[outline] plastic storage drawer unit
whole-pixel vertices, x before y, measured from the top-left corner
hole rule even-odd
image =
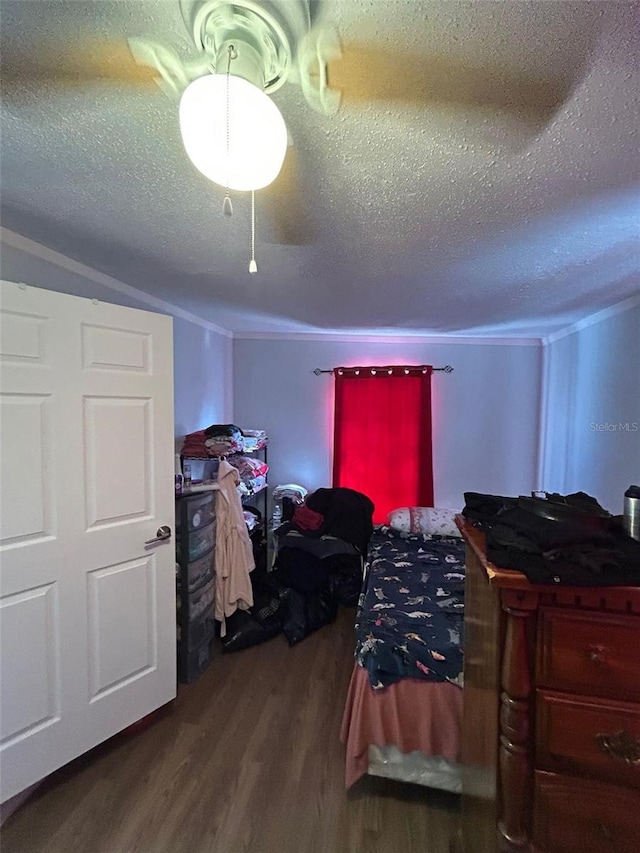
[[[177,637],[178,641],[186,645],[187,649],[194,649],[205,641],[213,638],[215,634],[215,622],[213,610],[198,619],[188,623],[178,623],[177,628]]]
[[[185,580],[188,592],[191,592],[213,580],[215,572],[215,549],[214,548],[199,559],[186,564],[181,573],[179,570],[178,579],[179,588]]]
[[[214,519],[215,511],[214,492],[204,494],[186,495],[176,504],[176,530],[180,532],[196,530],[206,526]]]
[[[176,581],[177,603],[178,673],[180,681],[189,683],[197,679],[207,667],[211,659],[212,645],[215,635],[215,543],[216,537],[215,496],[213,492],[187,494],[176,499],[176,531],[177,576]]]
[[[181,532],[177,538],[177,555],[179,561],[191,562],[197,560],[214,547],[215,543],[216,525],[215,520],[207,526],[197,530],[186,533]]]
[[[178,634],[181,642],[187,641],[189,647],[195,647],[214,634],[215,626],[214,614],[215,594],[215,583],[213,579],[210,583],[192,593],[178,593],[177,601],[178,605]]]

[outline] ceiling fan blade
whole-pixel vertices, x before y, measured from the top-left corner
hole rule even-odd
[[[34,87],[50,84],[54,84],[64,88],[74,88],[100,81],[109,81],[137,85],[154,84],[159,77],[157,69],[136,63],[127,42],[96,42],[80,50],[63,47],[42,49],[35,54],[5,49],[1,64],[2,89],[10,89],[23,86]]]
[[[282,169],[275,181],[259,193],[261,199],[260,204],[264,215],[272,224],[278,243],[289,245],[308,245],[315,242],[315,235],[306,204],[303,179],[296,147],[289,145]]]
[[[343,44],[341,58],[330,59],[327,66],[327,83],[330,88],[341,92],[343,105],[350,106],[378,100],[414,104],[419,106],[450,105],[477,108],[489,107],[541,118],[550,116],[565,102],[571,86],[563,80],[535,79],[519,76],[511,70],[497,66],[475,66],[443,57],[427,58],[358,43]]]

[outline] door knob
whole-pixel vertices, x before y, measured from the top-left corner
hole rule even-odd
[[[171,527],[164,525],[158,528],[155,538],[145,541],[145,545],[155,544],[155,543],[164,541],[170,539],[172,534]]]

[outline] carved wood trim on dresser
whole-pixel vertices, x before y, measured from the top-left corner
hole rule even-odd
[[[460,517],[456,521],[467,543],[467,585],[465,595],[465,677],[462,743],[463,757],[462,833],[465,853],[623,853],[640,850],[640,587],[573,587],[530,584],[523,573],[494,566],[486,559],[483,534]]]

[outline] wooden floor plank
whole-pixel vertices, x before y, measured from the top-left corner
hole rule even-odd
[[[413,785],[366,777],[347,792],[344,788],[344,749],[339,740],[340,723],[353,661],[353,610],[341,609],[337,620],[290,649],[282,636],[240,652],[222,654],[218,649],[208,671],[193,685],[180,685],[177,700],[158,714],[149,728],[116,737],[51,776],[1,829],[1,853],[392,853],[447,853],[458,823],[458,797]]]

